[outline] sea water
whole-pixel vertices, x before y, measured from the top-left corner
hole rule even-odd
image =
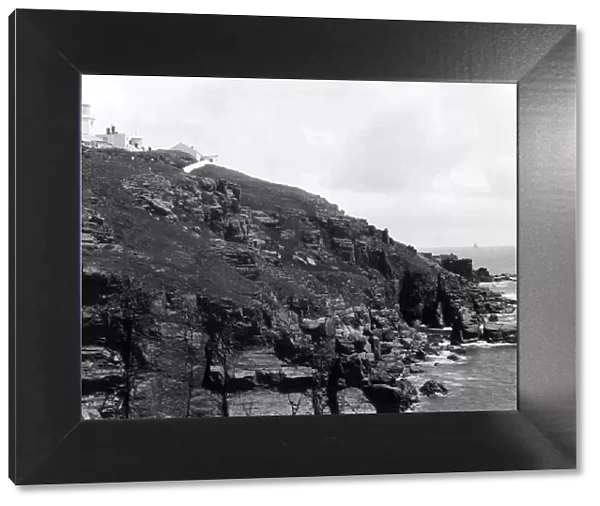
[[[449,391],[445,396],[421,397],[422,401],[411,411],[416,412],[510,410],[516,410],[517,392],[517,346],[513,344],[499,344],[475,343],[463,346],[466,352],[456,363],[444,357],[432,357],[422,365],[423,372],[409,377],[418,389],[426,380],[432,379],[443,383]],[[435,254],[446,253],[453,253],[460,257],[472,258],[474,268],[487,267],[491,274],[516,273],[516,247],[480,247],[478,248],[434,248],[427,250]],[[513,281],[480,284],[501,293],[508,298],[517,300],[517,283]]]
[[[448,395],[427,397],[421,396],[422,401],[412,410],[416,412],[462,411],[516,410],[516,366],[517,346],[509,344],[497,344],[478,343],[471,345],[465,345],[466,355],[462,356],[460,361],[455,362],[442,358],[432,357],[422,368],[424,372],[412,375],[410,379],[418,389],[426,380],[432,379],[444,384],[448,391]]]

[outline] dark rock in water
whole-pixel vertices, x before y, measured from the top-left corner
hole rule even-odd
[[[489,282],[493,281],[493,277],[490,273],[488,269],[484,267],[479,267],[474,273],[474,275],[477,279],[477,281],[482,282]]]
[[[450,354],[447,358],[448,360],[455,361],[459,361],[461,360],[460,357],[455,354]]]
[[[421,349],[417,349],[412,355],[415,360],[422,361],[427,359],[427,355],[425,351]]]
[[[498,315],[496,314],[490,314],[488,318],[488,321],[491,322],[498,322]]]
[[[405,379],[398,379],[396,385],[396,386],[401,392],[405,399],[411,402],[418,402],[418,392],[416,388],[409,380]]]
[[[485,326],[483,335],[484,339],[490,342],[516,342],[517,338],[517,330],[516,323],[502,324],[487,323]]]
[[[369,385],[362,388],[363,393],[375,408],[377,413],[399,413],[409,408],[413,404],[418,401],[418,393],[412,384],[407,380],[402,380],[395,386],[381,384]]]
[[[440,395],[446,395],[448,392],[447,388],[441,383],[434,380],[428,380],[420,387],[420,391],[423,395],[427,396]]]
[[[411,365],[409,369],[409,372],[412,374],[417,374],[424,373],[424,369],[414,366]]]

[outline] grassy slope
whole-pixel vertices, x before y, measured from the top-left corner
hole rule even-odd
[[[223,260],[210,246],[210,238],[218,237],[201,224],[202,232],[198,238],[183,227],[190,224],[183,219],[174,224],[156,218],[133,204],[135,198],[122,187],[122,181],[128,177],[144,174],[160,174],[175,183],[188,177],[181,169],[195,161],[184,153],[168,151],[132,153],[115,150],[95,150],[84,153],[82,173],[83,204],[98,211],[113,229],[117,242],[124,246],[124,253],[102,251],[84,255],[84,266],[97,265],[108,271],[132,275],[158,287],[171,287],[178,290],[205,294],[214,297],[228,297],[247,306],[262,287],[268,286],[279,300],[290,295],[301,296],[320,294],[343,295],[351,302],[359,302],[370,289],[381,289],[385,282],[383,276],[375,270],[359,268],[342,261],[331,251],[326,240],[326,249],[330,255],[326,263],[315,266],[302,266],[292,262],[293,254],[304,246],[297,236],[289,240],[281,236],[283,229],[301,231],[304,227],[302,214],[314,211],[314,195],[300,189],[257,179],[237,171],[214,165],[208,165],[193,171],[192,175],[223,179],[238,184],[242,190],[242,203],[246,207],[267,212],[277,212],[282,219],[280,229],[264,228],[273,244],[283,251],[281,268],[264,271],[256,282],[245,278]],[[390,258],[401,271],[410,271],[430,275],[436,268],[428,261],[410,251],[406,245],[397,242],[392,246],[383,246]]]
[[[97,210],[114,230],[115,238],[124,248],[124,253],[100,252],[83,256],[83,266],[98,266],[110,272],[128,274],[158,287],[168,287],[229,298],[247,303],[250,295],[256,291],[254,284],[243,277],[210,250],[209,235],[206,230],[199,238],[183,229],[184,223],[170,223],[154,218],[147,212],[133,205],[134,197],[122,188],[121,183],[126,177],[152,172],[163,175],[172,181],[182,180],[186,176],[182,168],[194,161],[178,154],[125,153],[118,150],[91,151],[89,158],[84,156],[82,166],[83,205]],[[134,254],[139,253],[144,257],[139,257]]]

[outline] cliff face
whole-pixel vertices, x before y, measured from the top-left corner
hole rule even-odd
[[[473,329],[480,315],[505,311],[506,302],[498,295],[481,288],[399,242],[362,219],[346,216],[335,204],[299,189],[271,183],[211,164],[185,175],[182,168],[192,162],[183,154],[172,152],[132,153],[114,150],[88,150],[83,153],[83,212],[82,219],[83,285],[83,412],[90,417],[176,417],[222,415],[225,402],[232,414],[268,414],[336,412],[337,392],[344,391],[357,410],[404,410],[417,394],[407,385],[398,383],[402,371],[389,371],[413,362],[426,344],[409,326],[423,324],[433,327],[449,326],[459,318],[466,332]],[[290,395],[308,393],[309,402],[294,401]]]

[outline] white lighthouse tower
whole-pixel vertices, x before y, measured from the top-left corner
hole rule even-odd
[[[95,119],[91,113],[91,105],[87,104],[82,104],[82,135],[90,135],[93,130],[93,127]]]

